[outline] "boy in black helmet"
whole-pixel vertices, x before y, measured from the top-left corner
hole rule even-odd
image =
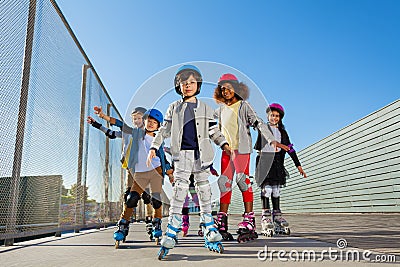
[[[222,237],[215,227],[211,212],[211,188],[208,179],[210,175],[210,166],[213,162],[214,156],[214,151],[210,139],[228,153],[230,153],[230,148],[224,137],[219,130],[216,122],[213,117],[214,110],[210,107],[196,98],[196,95],[199,94],[202,82],[202,77],[198,68],[192,65],[185,65],[178,69],[174,82],[176,92],[183,98],[170,104],[165,117],[164,123],[154,139],[148,157],[148,163],[154,158],[165,138],[171,138],[171,153],[174,164],[174,170],[175,184],[170,205],[168,226],[165,234],[161,242],[162,246],[159,253],[160,261],[176,243],[176,235],[181,225],[181,212],[189,187],[189,178],[192,173],[194,176],[195,186],[199,199],[201,219],[204,224],[203,230],[205,241],[205,246],[211,250],[223,253],[223,248],[221,242]]]

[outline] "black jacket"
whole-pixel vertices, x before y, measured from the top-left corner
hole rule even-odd
[[[278,185],[285,185],[287,173],[284,167],[284,162],[286,151],[282,149],[280,151],[275,153],[265,152],[260,152],[256,159],[256,174],[255,176],[258,186],[262,186],[263,184]],[[260,151],[268,143],[259,132],[254,148],[255,150]],[[280,143],[288,146],[292,145],[289,138],[287,131],[284,129],[279,129],[281,134],[281,141]],[[292,159],[296,167],[301,166],[300,162],[294,149],[291,149],[288,153]],[[268,126],[272,133],[272,131],[269,125]],[[259,167],[260,161],[261,163]]]

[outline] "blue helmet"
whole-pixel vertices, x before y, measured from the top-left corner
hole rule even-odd
[[[175,90],[177,94],[182,95],[180,88],[179,74],[180,74],[184,71],[192,71],[196,73],[198,77],[197,78],[197,91],[195,95],[199,94],[202,83],[202,76],[200,71],[196,66],[192,65],[182,65],[177,71],[174,81]]]
[[[143,118],[144,120],[150,117],[154,119],[161,125],[163,122],[163,116],[161,112],[159,110],[155,109],[149,109],[144,113]]]

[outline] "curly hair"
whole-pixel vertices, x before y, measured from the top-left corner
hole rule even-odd
[[[239,100],[247,100],[249,96],[249,89],[247,85],[242,82],[239,83],[235,82],[226,81],[223,83],[227,82],[231,84],[233,86],[236,98]],[[226,103],[226,99],[223,98],[221,90],[222,84],[218,84],[218,86],[214,89],[214,93],[213,97],[215,101],[219,104],[220,103]]]

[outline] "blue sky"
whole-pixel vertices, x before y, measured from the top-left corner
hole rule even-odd
[[[400,78],[400,0],[359,0],[243,1],[152,1],[58,0],[57,2],[121,113],[125,114],[135,90],[151,76],[164,69],[183,62],[196,61],[208,61],[221,63],[233,67],[249,77],[262,91],[268,102],[279,102],[287,109],[284,121],[290,136],[297,149],[302,149],[399,98]],[[265,119],[265,113],[261,110],[259,115]]]

